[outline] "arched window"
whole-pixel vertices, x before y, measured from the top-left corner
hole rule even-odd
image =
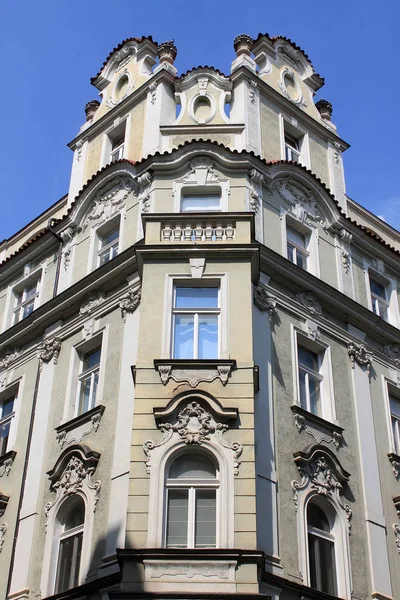
[[[307,512],[308,548],[309,562],[309,572],[310,586],[318,590],[329,594],[333,596],[337,596],[337,578],[335,554],[335,536],[334,532],[335,518],[335,511],[329,506],[323,505],[323,508],[313,500],[308,503]]]
[[[165,543],[166,547],[191,548],[214,548],[218,545],[217,534],[217,507],[219,487],[219,471],[215,463],[208,455],[198,452],[183,453],[174,459],[167,470],[166,484],[166,512]]]
[[[85,505],[83,500],[79,495],[75,495],[66,500],[59,509],[57,517],[59,532],[58,553],[54,594],[59,593],[79,585],[79,576],[81,560],[85,511]]]

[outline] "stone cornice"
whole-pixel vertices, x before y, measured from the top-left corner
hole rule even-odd
[[[305,128],[314,130],[319,135],[324,138],[340,144],[343,151],[347,149],[351,146],[336,134],[333,130],[327,128],[294,104],[260,78],[257,74],[253,73],[245,67],[240,67],[232,73],[230,77],[234,83],[243,79],[250,80],[258,85],[264,94],[266,96],[282,107],[285,111],[293,115]]]
[[[194,133],[196,137],[200,137],[205,134],[224,133],[241,134],[245,127],[244,124],[229,123],[219,124],[206,124],[204,125],[195,123],[190,125],[160,125],[160,131],[162,135],[170,135],[189,134]]]

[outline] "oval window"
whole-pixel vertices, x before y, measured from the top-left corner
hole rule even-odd
[[[211,103],[210,99],[206,96],[200,96],[196,98],[194,103],[193,110],[195,118],[199,123],[205,123],[210,116],[211,112]]]
[[[286,89],[288,94],[292,100],[296,100],[298,96],[298,92],[296,82],[293,76],[289,75],[290,74],[285,74],[284,79],[284,85]]]
[[[116,85],[115,92],[115,100],[119,101],[123,99],[126,95],[128,90],[129,83],[129,79],[127,75],[122,75],[119,79]]]

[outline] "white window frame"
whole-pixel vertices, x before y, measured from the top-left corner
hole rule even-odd
[[[185,274],[178,273],[174,274],[170,273],[165,276],[164,295],[163,326],[161,348],[161,358],[168,358],[173,359],[173,315],[174,293],[174,288],[177,284],[180,287],[219,287],[219,310],[218,337],[218,359],[229,359],[228,328],[228,273],[218,273],[207,275],[203,275],[202,279],[194,279]]]
[[[193,343],[193,355],[192,359],[198,359],[199,329],[199,315],[217,315],[218,328],[217,355],[214,359],[219,359],[220,353],[220,342],[221,314],[221,310],[220,306],[221,302],[221,295],[220,286],[208,285],[185,285],[178,285],[174,284],[173,291],[172,311],[171,342],[171,357],[174,358],[175,336],[175,317],[178,315],[193,315],[194,324]],[[218,308],[206,308],[197,310],[189,308],[175,308],[176,289],[181,288],[186,288],[199,289],[210,288],[218,290],[217,299]]]
[[[98,347],[101,347],[101,352],[99,372],[99,378],[94,407],[102,403],[104,392],[106,360],[108,343],[108,326],[103,329],[94,332],[90,338],[82,340],[72,345],[71,350],[70,363],[67,381],[67,392],[64,407],[63,417],[60,425],[78,416],[80,392],[79,377],[81,372],[82,362],[82,356],[86,353]]]
[[[15,447],[16,441],[16,435],[18,422],[20,398],[22,391],[22,379],[11,382],[4,390],[0,392],[0,426],[6,422],[10,422],[10,427],[6,452],[12,451]],[[3,419],[1,415],[2,405],[12,398],[14,399],[13,412]]]
[[[308,249],[308,235],[292,227],[287,223],[286,228],[286,237],[287,241],[286,245],[287,259],[292,261],[290,262],[297,265],[297,256],[298,254],[303,257],[304,262],[305,266],[300,268],[303,268],[306,272],[308,268],[309,258],[310,253]],[[289,230],[293,231],[300,235],[304,237],[305,241],[304,247],[288,237]],[[289,246],[292,248],[293,260],[290,259],[288,250]]]
[[[400,406],[400,385],[397,379],[397,371],[391,369],[389,370],[390,376],[388,377],[382,376],[382,390],[383,394],[387,429],[388,449],[388,453],[392,453],[400,456],[400,437],[399,440],[399,449],[396,448],[392,424],[392,412],[390,400],[391,397],[397,399]],[[400,421],[399,423],[399,435],[400,433]]]
[[[298,347],[300,346],[318,355],[320,385],[320,400],[321,414],[315,416],[319,416],[323,419],[337,425],[335,404],[330,346],[320,341],[317,343],[307,337],[307,333],[296,329],[292,324],[292,344],[293,376],[294,404],[309,412],[309,405],[306,407],[302,406],[300,398],[299,366],[298,357]]]
[[[10,321],[11,321],[10,325],[12,326],[22,321],[30,315],[21,319],[15,320],[16,311],[20,309],[34,298],[34,304],[33,311],[40,305],[43,286],[44,269],[42,265],[31,270],[28,264],[24,268],[25,274],[21,280],[11,286],[10,293],[11,305],[10,310],[11,314]],[[17,306],[17,296],[22,291],[24,292],[27,287],[36,282],[36,293],[29,301],[25,300]]]
[[[216,494],[216,542],[215,546],[208,546],[211,548],[219,548],[219,536],[218,517],[221,513],[219,494],[220,485],[219,466],[216,462],[214,455],[211,457],[207,454],[203,453],[214,465],[216,469],[216,477],[207,479],[196,478],[190,479],[191,478],[173,479],[165,476],[164,504],[165,508],[164,512],[165,516],[164,521],[163,546],[173,548],[176,546],[167,546],[168,508],[168,492],[173,489],[184,490],[188,490],[188,531],[187,544],[184,548],[191,549],[196,548],[195,543],[195,499],[197,490],[215,490]],[[169,462],[166,466],[166,473],[168,473],[169,469],[174,461],[180,456],[184,454],[195,454],[196,452],[192,450],[186,450],[186,452],[176,453],[171,456]]]
[[[216,193],[220,193],[220,206],[219,210],[205,211],[203,212],[208,213],[227,212],[229,208],[230,183],[229,179],[221,176],[217,180],[209,181],[204,181],[200,179],[200,175],[195,174],[192,181],[185,179],[175,180],[173,184],[173,211],[177,213],[182,213],[181,208],[183,196],[186,194],[191,195],[204,195]],[[190,216],[190,211],[183,211]]]
[[[281,206],[281,227],[282,249],[282,255],[289,260],[288,253],[288,239],[287,232],[288,228],[296,231],[305,237],[306,243],[307,258],[306,269],[302,269],[319,278],[320,276],[319,256],[318,243],[318,231],[317,227],[313,227],[299,221],[293,213]],[[297,264],[295,262],[289,261],[293,264]]]
[[[286,158],[286,135],[296,139],[299,141],[299,149],[298,153],[299,157],[298,164],[310,168],[309,136],[307,131],[300,125],[296,119],[288,115],[280,113],[279,117],[281,146],[281,156],[282,160],[291,160]]]
[[[189,214],[193,212],[201,212],[208,213],[221,212],[221,190],[219,186],[214,187],[208,186],[209,187],[188,188],[182,188],[181,193],[180,208],[179,212]],[[211,209],[203,207],[193,210],[185,210],[181,207],[185,196],[191,196],[196,197],[200,200],[202,197],[205,198],[216,195],[220,196],[219,197],[219,204],[218,208],[211,208]]]
[[[59,574],[59,560],[61,544],[62,541],[71,537],[75,537],[80,534],[82,534],[82,541],[81,554],[80,561],[78,567],[78,582],[80,582],[81,578],[82,555],[84,536],[84,524],[86,517],[86,512],[84,516],[84,522],[76,527],[65,531],[64,532],[63,527],[60,522],[60,512],[62,509],[62,505],[61,505],[56,516],[58,533],[57,556],[56,566],[56,570],[54,582],[54,590],[56,593],[56,587],[57,581]],[[74,589],[71,587],[61,591],[57,593],[64,593],[69,589]],[[84,506],[84,510],[86,511],[86,505],[82,497],[82,499]],[[75,563],[75,569],[76,567],[76,561]],[[67,502],[68,499],[64,501]]]
[[[123,239],[126,214],[126,209],[124,206],[120,211],[112,213],[97,223],[95,227],[92,227],[90,234],[90,240],[87,267],[87,274],[91,273],[94,270],[103,265],[100,265],[99,256],[100,243],[102,232],[103,231],[109,228],[113,229],[113,224],[119,222],[118,253],[119,255],[123,250]]]
[[[96,229],[97,245],[97,267],[102,266],[102,264],[105,264],[117,256],[120,252],[121,238],[120,239],[121,229],[121,215],[119,214],[108,221]],[[102,240],[105,235],[108,228],[111,232],[118,231],[118,236],[117,240],[104,246],[102,244]],[[111,250],[112,256],[108,260],[101,264],[101,259],[104,254]]]
[[[119,157],[124,159],[127,155],[127,149],[129,146],[131,117],[130,113],[128,116],[120,117],[115,119],[111,127],[110,127],[104,132],[103,136],[100,167],[103,167],[114,162],[112,159],[112,154],[118,149],[116,148],[112,149],[113,139],[120,136],[120,131],[125,127],[124,141],[118,147],[122,147],[122,156]],[[89,153],[90,151],[90,145],[89,147]]]
[[[381,318],[390,324],[398,328],[400,327],[400,322],[399,307],[397,297],[397,283],[395,279],[387,275],[384,271],[384,267],[381,261],[378,260],[379,271],[373,268],[369,262],[364,260],[364,267],[366,291],[368,304],[369,309],[375,314],[380,317],[373,309],[373,299],[374,295],[371,293],[370,282],[371,278],[385,287],[386,300],[379,297],[381,302],[387,306],[387,319]]]
[[[76,408],[76,416],[82,415],[92,409],[98,404],[97,400],[98,388],[100,376],[100,369],[102,348],[101,345],[93,348],[80,355],[80,371],[78,378]],[[83,388],[88,378],[90,382],[89,405],[86,411],[79,412],[81,401]],[[98,363],[94,366],[84,370],[84,364],[87,356],[100,350],[100,358]],[[96,390],[94,393],[96,374],[97,376],[97,381]]]

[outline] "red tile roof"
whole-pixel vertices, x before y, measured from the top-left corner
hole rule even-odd
[[[92,84],[101,74],[101,72],[113,54],[122,48],[126,43],[134,41],[138,43],[138,44],[144,41],[144,40],[148,40],[158,46],[157,42],[153,40],[152,36],[143,36],[139,38],[134,37],[128,38],[124,40],[119,44],[115,47],[113,49],[109,54],[103,63],[99,71],[96,76],[92,77],[90,80]]]

